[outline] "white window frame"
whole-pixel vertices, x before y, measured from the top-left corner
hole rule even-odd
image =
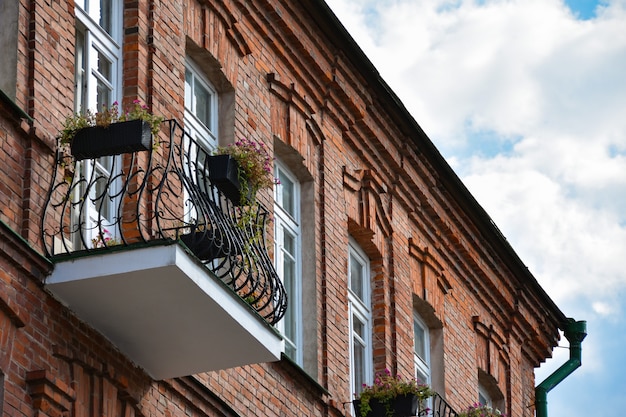
[[[486,406],[493,407],[493,402],[489,393],[482,385],[479,385],[478,390],[478,397],[477,401],[478,403]]]
[[[107,30],[99,25],[99,14],[100,0],[86,0],[75,5],[76,27],[76,40],[75,111],[83,114],[88,110],[95,112],[101,111],[100,105],[110,106],[115,102],[120,100],[122,64],[121,34],[122,20],[122,0],[111,0],[111,27]],[[117,239],[119,235],[118,227],[110,226],[120,222],[115,218],[119,200],[105,197],[106,210],[110,213],[109,219],[101,216],[104,210],[89,200],[86,209],[80,212],[75,212],[73,221],[82,223],[86,229],[82,233],[86,238],[85,243],[90,247],[92,241],[108,237]],[[82,161],[79,165],[77,171],[88,180],[95,176],[101,178],[108,183],[109,195],[119,195],[120,181],[119,175],[121,171],[120,156],[111,156]],[[109,80],[98,71],[98,58],[99,54],[111,64]],[[98,104],[98,83],[110,90],[109,97]],[[74,196],[76,210],[82,205],[78,202],[85,190],[79,190]],[[109,233],[105,236],[99,236],[98,222]],[[96,194],[95,183],[90,191],[91,197]],[[73,244],[80,248],[83,242],[74,240]],[[82,46],[82,50],[78,50],[78,45]]]
[[[371,309],[371,276],[369,260],[363,251],[358,246],[355,241],[350,238],[348,254],[348,303],[349,321],[350,381],[350,389],[353,394],[359,394],[362,389],[356,375],[355,350],[355,342],[362,344],[364,348],[363,367],[362,374],[359,379],[365,384],[372,384],[373,374],[372,324]],[[362,298],[352,290],[352,264],[353,260],[357,262],[360,267],[362,274],[362,288],[359,289],[362,293]],[[354,332],[354,319],[356,318],[364,324],[364,333],[362,337]]]
[[[278,274],[284,282],[286,261],[292,260],[294,268],[294,276],[288,294],[288,311],[285,317],[278,324],[278,328],[285,337],[286,354],[299,365],[303,366],[303,359],[302,298],[302,253],[300,211],[301,190],[299,180],[279,161],[275,161],[275,177],[285,179],[293,184],[293,213],[289,213],[281,204],[283,188],[281,184],[277,184],[274,188],[275,255],[275,265]],[[288,253],[284,245],[286,234],[293,236],[294,242],[294,253]],[[285,327],[289,315],[293,323],[294,333],[289,335]]]
[[[218,125],[219,119],[219,96],[217,91],[206,77],[198,66],[188,57],[185,61],[185,107],[184,118],[185,128],[198,143],[200,143],[206,151],[211,151],[217,147],[219,143],[219,139],[218,135],[219,129]],[[200,86],[205,89],[210,93],[210,106],[211,110],[209,118],[209,125],[207,125],[197,117],[196,112],[197,107],[194,93],[196,86]],[[191,74],[191,80],[186,76]]]
[[[84,23],[88,19],[96,26],[106,33],[119,44],[121,40],[122,20],[122,11],[123,3],[118,0],[104,0],[110,2],[111,10],[111,28],[101,27],[100,25],[101,13],[100,14],[102,0],[77,0],[75,3],[76,16]]]
[[[197,147],[201,148],[207,155],[211,155],[219,144],[218,129],[219,111],[218,107],[219,97],[216,90],[197,64],[187,57],[184,64],[185,74],[184,115],[184,122],[185,130],[195,141],[195,145],[189,144],[186,135],[184,147],[190,151],[185,155],[186,163],[190,170],[189,174],[196,179],[197,183],[204,192],[211,192],[203,187],[208,176],[205,161],[199,160],[198,156],[205,154],[198,151]],[[210,108],[209,127],[196,115],[195,87],[200,86],[209,92]],[[190,210],[185,210],[184,222],[193,222],[199,217],[194,206]],[[184,189],[184,200],[189,201],[188,190]]]
[[[424,357],[420,356],[417,351],[417,339],[415,336],[415,329],[414,332],[414,360],[416,379],[422,380],[422,382],[430,385],[432,382],[431,354],[430,349],[430,331],[428,327],[417,313],[414,311],[413,318],[414,329],[418,326],[422,331],[424,335],[423,345]]]

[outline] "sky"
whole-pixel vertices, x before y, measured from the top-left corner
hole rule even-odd
[[[582,345],[584,365],[547,394],[549,417],[623,416],[626,405],[626,204],[626,0],[326,0],[334,12],[481,205],[486,210],[541,285],[567,316],[587,322],[587,336]],[[563,339],[552,357],[535,373],[538,384],[569,358],[568,341]]]

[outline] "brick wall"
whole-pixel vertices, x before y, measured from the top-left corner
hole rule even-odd
[[[338,416],[350,413],[347,295],[347,246],[352,236],[369,256],[372,268],[375,370],[388,368],[402,375],[413,375],[412,313],[416,308],[431,327],[442,335],[436,387],[457,410],[476,401],[479,380],[500,392],[511,416],[532,416],[533,368],[547,357],[556,339],[557,318],[524,281],[521,274],[499,257],[450,190],[427,151],[425,135],[399,124],[378,89],[374,88],[349,51],[314,20],[300,2],[268,1],[173,1],[165,3],[142,0],[126,3],[124,12],[123,93],[126,105],[137,97],[167,118],[183,119],[184,59],[189,54],[207,72],[220,92],[232,94],[232,120],[221,140],[245,136],[266,142],[308,186],[310,207],[306,208],[316,224],[305,235],[313,257],[305,271],[306,288],[315,305],[308,306],[306,372],[287,361],[249,366],[169,381],[152,381],[98,334],[49,296],[41,282],[52,267],[42,256],[40,220],[53,165],[54,136],[73,105],[74,20],[72,3],[20,2],[16,104],[33,119],[29,120],[5,103],[0,121],[0,200],[3,242],[0,246],[0,348],[0,372],[5,375],[4,414],[11,416],[42,415],[247,416]],[[271,193],[262,191],[261,200],[271,207]]]

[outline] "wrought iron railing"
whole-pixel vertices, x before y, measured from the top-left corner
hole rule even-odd
[[[267,209],[258,203],[243,207],[234,204],[217,189],[207,174],[209,155],[205,149],[174,120],[163,121],[160,143],[150,151],[126,154],[119,156],[77,161],[67,152],[59,151],[55,170],[42,220],[42,230],[46,253],[52,259],[79,253],[90,254],[160,240],[179,241],[189,248],[205,266],[237,293],[269,323],[274,324],[284,316],[287,304],[286,293],[266,249],[265,229],[269,214]]]
[[[456,417],[458,415],[448,403],[436,392],[432,398],[432,408],[427,416],[438,417]]]

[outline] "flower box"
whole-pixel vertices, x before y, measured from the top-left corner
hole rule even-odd
[[[417,416],[418,407],[419,403],[418,399],[416,395],[408,394],[400,395],[392,399],[390,404],[395,417]]]
[[[376,399],[370,399],[369,404],[371,409],[365,414],[361,412],[361,401],[357,399],[353,401],[354,408],[356,417],[386,417],[386,409],[385,405]]]
[[[225,154],[221,155],[210,155],[207,162],[209,170],[209,178],[212,184],[226,197],[237,206],[243,205],[245,199],[242,199],[241,191],[242,189],[239,177],[239,166],[237,161],[230,155]],[[255,196],[249,195],[246,201],[252,201]],[[247,190],[251,190],[250,186]]]
[[[412,394],[403,394],[389,400],[388,406],[376,399],[370,399],[369,404],[371,409],[365,414],[361,413],[360,407],[361,401],[359,400],[355,400],[353,401],[356,417],[404,417],[417,416],[419,401],[417,396]],[[387,408],[389,408],[389,415],[387,412]]]
[[[72,154],[76,160],[91,159],[106,156],[142,151],[151,150],[153,145],[153,141],[150,124],[142,120],[133,120],[121,122],[113,123],[106,127],[96,126],[84,128],[78,131],[72,140],[70,146]]]
[[[434,395],[434,391],[427,385],[415,379],[404,380],[397,376],[393,376],[389,370],[385,368],[385,372],[376,373],[373,385],[364,385],[358,397],[354,402],[355,414],[360,417],[407,417],[425,413],[427,411],[417,411],[421,403]]]
[[[230,245],[227,239],[222,239],[216,234],[210,231],[195,231],[180,236],[180,239],[198,259],[205,261],[210,261],[214,259],[225,257],[230,251]]]

